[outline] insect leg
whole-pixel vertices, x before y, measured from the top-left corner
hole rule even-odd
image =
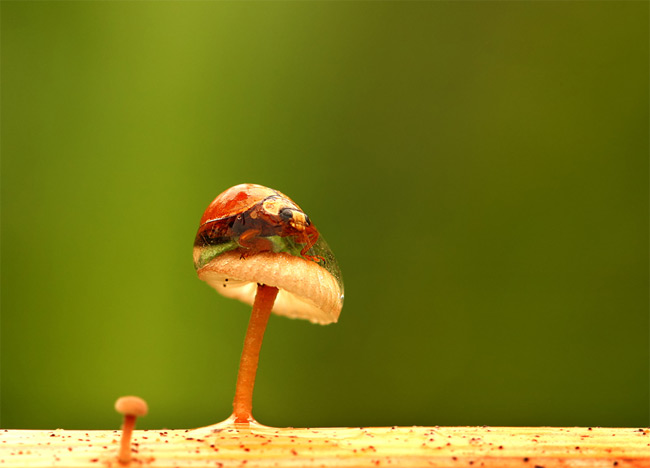
[[[242,253],[241,258],[245,258],[255,253],[272,250],[272,243],[267,239],[262,237],[258,237],[262,231],[259,229],[249,229],[241,234],[238,240],[240,246],[246,250]]]

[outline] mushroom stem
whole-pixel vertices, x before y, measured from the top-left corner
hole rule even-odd
[[[260,351],[266,326],[279,288],[258,284],[257,291],[244,343],[239,369],[233,406],[234,410],[233,415],[235,423],[248,423],[254,420],[252,416],[252,398]]]
[[[131,459],[131,439],[132,433],[135,427],[136,416],[131,414],[126,414],[124,417],[123,430],[121,439],[120,450],[118,458],[119,463],[126,465],[130,463]]]

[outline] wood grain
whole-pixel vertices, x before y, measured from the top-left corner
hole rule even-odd
[[[646,428],[560,428],[538,427],[390,427],[356,428],[274,428],[263,426],[246,427],[221,424],[193,430],[139,430],[134,432],[133,459],[130,466],[173,467],[215,466],[220,467],[324,466],[333,467],[369,467],[384,466],[407,467],[523,467],[528,468],[579,467],[637,467],[650,468],[650,431]],[[18,430],[0,430],[0,466],[21,467],[67,466],[74,467],[121,467],[117,460],[120,431]]]

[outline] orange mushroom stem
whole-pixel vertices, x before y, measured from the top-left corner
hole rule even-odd
[[[261,347],[267,323],[279,288],[258,284],[254,303],[244,343],[243,351],[241,356],[233,407],[233,417],[235,423],[249,423],[254,421],[252,414],[252,398]]]

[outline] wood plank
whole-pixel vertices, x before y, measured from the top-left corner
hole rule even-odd
[[[248,428],[223,424],[192,430],[135,430],[133,438],[133,459],[130,466],[173,467],[192,467],[205,466],[228,467],[316,466],[357,467],[394,466],[405,467],[521,467],[530,468],[579,467],[622,467],[650,468],[650,430],[644,428],[470,427],[385,427],[363,428],[276,428],[257,425]],[[15,467],[120,467],[117,458],[121,431],[17,430],[0,430],[0,466]]]

